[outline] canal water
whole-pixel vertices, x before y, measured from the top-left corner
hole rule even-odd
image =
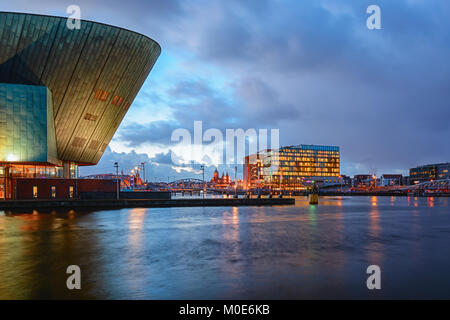
[[[319,206],[310,206],[305,198],[299,196],[295,206],[122,209],[118,210],[88,212],[66,211],[15,213],[0,211],[0,299],[58,298],[119,299],[282,299],[329,298],[450,298],[450,198],[378,197],[335,197],[321,198]],[[77,264],[81,269],[81,290],[68,290],[66,286],[66,267]],[[368,265],[379,265],[381,272],[381,290],[367,290]]]

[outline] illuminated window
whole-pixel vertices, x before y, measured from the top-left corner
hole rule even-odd
[[[101,100],[102,101],[106,101],[109,95],[109,92],[101,90],[102,89],[98,89],[95,93],[94,98],[97,99]]]
[[[74,196],[74,187],[73,186],[69,186],[69,198],[73,198]]]
[[[106,101],[108,97],[109,93],[105,91],[104,91],[101,97],[100,98],[101,101]]]
[[[53,186],[51,188],[51,196],[52,198],[56,198],[56,188],[57,187]]]
[[[97,90],[94,96],[95,99],[100,99],[103,92],[103,91],[99,89],[100,90]]]
[[[37,186],[33,186],[33,198],[36,198],[34,199],[38,198],[38,188]]]

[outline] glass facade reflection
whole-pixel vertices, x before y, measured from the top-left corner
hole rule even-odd
[[[46,87],[29,85],[4,84],[0,84],[0,162],[35,162],[59,164],[56,149],[56,142],[51,93]]]

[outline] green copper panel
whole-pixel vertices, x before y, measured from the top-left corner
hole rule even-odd
[[[40,86],[8,84],[0,83],[0,162],[37,162],[58,164],[51,92],[46,87]]]
[[[51,91],[53,103],[53,114],[56,137],[57,153],[60,160],[89,164],[94,164],[98,162],[144,82],[161,52],[160,46],[150,38],[132,31],[100,23],[82,20],[80,29],[67,29],[67,18],[32,14],[0,12],[0,83],[45,86]]]

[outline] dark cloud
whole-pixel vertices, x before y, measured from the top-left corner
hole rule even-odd
[[[232,84],[235,96],[235,101],[231,103],[202,81],[180,81],[166,92],[172,98],[169,102],[173,117],[169,120],[159,120],[146,125],[131,122],[131,123],[120,128],[117,139],[123,142],[130,147],[137,147],[145,143],[154,143],[162,145],[169,145],[172,132],[178,128],[184,128],[193,133],[193,127],[194,121],[203,120],[203,130],[210,128],[220,129],[225,136],[225,129],[272,128],[279,128],[283,120],[293,121],[300,116],[300,111],[293,106],[282,102],[277,92],[273,91],[267,84],[258,79],[247,79]]]
[[[172,157],[175,156],[176,158],[176,155],[173,155],[171,150],[168,151],[170,152],[164,153],[159,153],[157,154],[152,158],[151,159],[152,162],[160,164],[167,164],[171,165],[173,164]]]
[[[295,105],[284,103],[281,101],[278,93],[266,83],[259,79],[251,78],[244,78],[239,82],[234,84],[235,93],[240,102],[243,107],[241,111],[245,117],[247,127],[257,128],[262,126],[279,127],[282,125],[281,121],[293,121],[298,119],[300,115],[300,109]]]
[[[136,147],[140,146],[145,143],[152,143],[162,145],[162,146],[170,144],[171,135],[173,131],[179,127],[177,123],[173,121],[155,121],[149,124],[145,125],[134,123],[121,127],[118,133],[117,139],[123,142],[126,146],[131,147]]]
[[[192,99],[192,98],[196,99],[207,96],[212,96],[216,94],[205,82],[189,80],[182,80],[175,85],[175,87],[169,90],[168,94],[176,98],[185,98]]]
[[[203,120],[205,128],[238,128],[279,127],[282,145],[309,143],[340,145],[342,150],[344,173],[352,174],[373,168],[386,171],[398,171],[422,163],[449,161],[450,115],[449,100],[450,66],[448,59],[450,51],[450,1],[401,1],[377,0],[376,4],[381,7],[382,30],[367,30],[366,25],[366,8],[373,2],[364,0],[278,1],[139,1],[96,1],[78,0],[84,17],[126,27],[146,34],[157,40],[163,46],[163,52],[181,52],[199,65],[214,66],[220,78],[226,77],[231,92],[226,94],[213,84],[215,75],[208,79],[200,78],[194,73],[191,77],[183,78],[173,71],[172,87],[164,90],[168,98],[161,98],[162,94],[139,97],[139,106],[145,106],[145,100],[165,104],[174,117],[166,121],[157,121],[149,125],[129,124],[120,128],[116,138],[129,146],[137,147],[145,142],[169,145],[171,132],[177,128],[192,128],[193,120]],[[20,0],[0,5],[6,10],[16,10],[46,13],[63,13],[70,1],[49,0],[37,2]],[[151,78],[156,84],[159,79]]]

